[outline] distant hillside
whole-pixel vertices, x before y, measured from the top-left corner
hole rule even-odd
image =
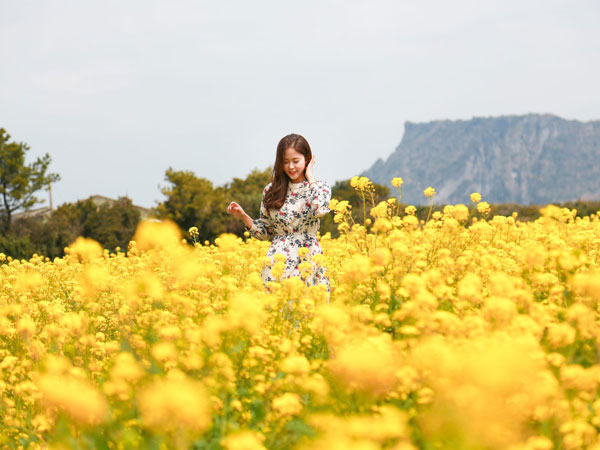
[[[14,220],[38,217],[39,218],[45,219],[49,217],[55,209],[47,206],[18,212],[12,215]],[[100,195],[93,195],[88,198],[97,208],[99,212],[101,205],[108,205],[109,207],[121,201],[122,202],[127,197],[122,197],[118,200]],[[152,212],[151,209],[135,205],[131,205],[140,212],[140,220],[144,220],[151,216]]]
[[[480,192],[486,201],[496,203],[542,204],[575,200],[600,200],[600,121],[583,122],[563,119],[552,115],[529,114],[521,116],[504,116],[493,118],[475,118],[465,121],[434,121],[427,123],[406,122],[404,135],[400,144],[385,162],[381,158],[363,174],[378,183],[391,187],[391,178],[399,176],[404,180],[402,202],[415,204],[427,203],[422,191],[430,185],[436,189],[436,203],[468,203],[470,192]]]

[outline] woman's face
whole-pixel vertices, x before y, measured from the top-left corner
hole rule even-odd
[[[283,170],[293,183],[297,183],[305,180],[304,174],[306,163],[304,155],[298,152],[293,148],[289,148],[285,150],[283,157]]]

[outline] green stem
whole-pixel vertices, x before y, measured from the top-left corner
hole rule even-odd
[[[426,221],[425,220],[426,224],[429,220],[430,219],[433,205],[433,196],[432,196],[430,201],[430,205]]]
[[[361,191],[361,195],[363,202],[363,225],[367,226],[366,225],[366,200],[365,195],[363,191]]]

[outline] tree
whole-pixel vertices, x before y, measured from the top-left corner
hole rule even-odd
[[[2,127],[0,133],[0,212],[2,229],[6,233],[11,231],[12,213],[20,209],[27,209],[42,201],[35,197],[35,193],[60,179],[59,174],[47,173],[51,160],[50,156],[46,154],[29,165],[25,165],[25,153],[30,149],[28,145],[24,143],[9,142],[10,136]]]
[[[233,181],[222,186],[213,187],[212,182],[203,178],[199,178],[192,171],[176,171],[170,168],[166,172],[165,179],[170,182],[170,186],[162,187],[161,191],[167,198],[156,207],[157,215],[162,218],[169,218],[178,224],[185,234],[189,228],[193,226],[198,227],[199,241],[212,240],[220,234],[226,232],[234,233],[241,236],[245,230],[243,223],[231,215],[227,213],[227,206],[232,201],[238,202],[252,218],[256,218],[259,214],[263,190],[270,180],[271,169],[260,170],[255,169],[244,179],[234,177]]]
[[[226,208],[231,201],[234,201],[241,205],[247,214],[251,217],[255,219],[259,217],[263,191],[267,184],[270,182],[272,170],[270,167],[264,170],[255,169],[244,179],[234,177],[233,181],[226,186],[227,192],[227,196],[222,207]],[[240,235],[245,231],[245,227],[242,222],[231,215],[228,215],[227,231]]]
[[[172,185],[160,188],[162,193],[167,198],[157,206],[156,211],[159,217],[173,220],[185,233],[192,226],[197,227],[201,239],[211,239],[225,231],[225,217],[226,211],[219,211],[218,205],[223,203],[223,194],[222,189],[214,189],[212,182],[206,179],[197,177],[192,171],[176,171],[170,168],[166,171],[165,178]]]
[[[335,183],[332,187],[332,198],[342,201],[348,201],[352,207],[352,211],[354,219],[357,223],[363,223],[363,217],[362,208],[363,210],[362,198],[350,184],[350,180],[342,180]],[[320,232],[322,235],[328,232],[334,237],[339,237],[339,232],[337,228],[337,224],[333,222],[333,215],[329,214],[321,218]],[[375,204],[386,199],[390,196],[390,189],[386,186],[375,183],[372,184],[375,190],[373,200]],[[367,199],[366,210],[366,215],[371,210],[370,199]]]
[[[140,213],[133,205],[131,199],[124,197],[120,197],[116,202],[110,205],[104,204],[98,207],[94,206],[92,210],[87,213],[83,225],[83,236],[97,240],[105,248],[113,251],[117,247],[126,248],[133,236],[140,220]],[[92,203],[90,199],[86,201]]]
[[[32,228],[28,234],[33,242],[35,242],[40,252],[52,258],[57,257],[62,257],[64,254],[64,248],[73,243],[77,237],[83,235],[83,209],[81,205],[87,201],[79,201],[76,203],[64,203],[54,210],[48,220],[37,220],[39,229]]]
[[[352,206],[353,211],[357,213],[363,208],[362,199],[359,193],[351,185],[349,180],[344,180],[340,181],[337,181],[332,188],[332,197],[341,200],[347,200]],[[373,183],[373,187],[375,191],[373,200],[375,204],[387,199],[390,195],[390,191],[389,187],[377,183]],[[369,204],[370,202],[367,198],[367,203],[368,213],[370,209]],[[357,217],[357,220],[361,220],[362,224],[362,217]]]
[[[64,248],[73,243],[78,236],[88,237],[97,241],[106,249],[115,250],[117,246],[125,249],[132,238],[140,219],[140,213],[129,198],[121,197],[116,202],[109,204],[96,205],[91,198],[61,205],[46,218],[34,217],[17,219],[14,224],[15,231],[11,234],[10,238],[4,242],[0,240],[0,250],[7,254],[2,248],[6,248],[19,257],[29,257],[35,252],[52,258],[64,256]],[[17,252],[12,248],[21,249]],[[16,242],[9,245],[12,240]]]

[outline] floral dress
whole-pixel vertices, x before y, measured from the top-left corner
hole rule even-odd
[[[273,256],[282,253],[285,257],[285,268],[281,279],[296,276],[301,277],[306,284],[324,284],[330,292],[329,280],[325,273],[325,268],[313,264],[314,271],[306,279],[302,277],[299,266],[303,261],[298,251],[303,247],[308,249],[308,259],[317,254],[323,254],[316,236],[320,223],[319,218],[330,212],[328,206],[331,199],[331,189],[328,183],[318,181],[310,187],[308,181],[298,183],[289,183],[285,201],[280,209],[267,211],[264,205],[264,197],[271,185],[270,182],[264,189],[259,218],[254,220],[252,226],[248,231],[252,237],[262,240],[268,240],[273,241],[266,255],[271,259],[271,266],[265,265],[261,274],[264,284],[270,281],[275,281],[275,277],[271,273],[271,267],[275,262]]]

